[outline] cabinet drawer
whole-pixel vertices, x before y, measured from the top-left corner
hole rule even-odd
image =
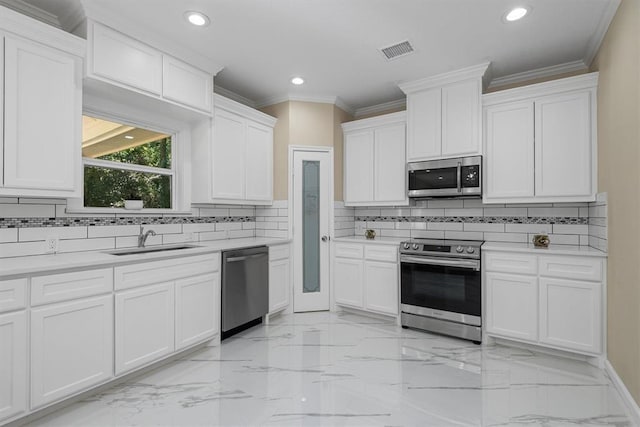
[[[35,306],[54,302],[58,302],[83,297],[91,296],[113,291],[113,270],[109,268],[95,270],[81,271],[51,275],[31,277],[31,304]]]
[[[283,245],[273,246],[269,246],[269,260],[272,261],[289,258],[290,254],[290,249],[288,244]]]
[[[20,309],[26,307],[26,289],[28,285],[28,281],[27,278],[19,278],[21,279],[6,280],[0,281],[0,313],[12,310]]]
[[[367,245],[364,247],[365,255],[365,259],[369,260],[378,261],[397,262],[398,258],[398,248],[394,246],[378,245]]]
[[[182,278],[205,274],[218,271],[220,267],[220,254],[217,253],[203,255],[162,260],[123,266],[114,268],[115,284],[115,289],[119,290],[152,284],[170,281]]]
[[[362,259],[364,250],[363,245],[357,244],[339,243],[335,243],[335,256],[338,257],[345,258]]]
[[[492,271],[506,273],[528,274],[537,275],[537,261],[536,256],[532,255],[513,254],[503,253],[485,252],[484,255],[486,271]]]
[[[601,260],[592,258],[574,257],[545,256],[540,258],[540,275],[543,276],[563,278],[577,280],[598,281],[602,281],[603,269]]]

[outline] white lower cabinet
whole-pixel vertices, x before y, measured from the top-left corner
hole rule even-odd
[[[365,300],[365,309],[393,315],[398,315],[398,264],[396,263],[365,261],[364,266]]]
[[[220,273],[215,273],[176,281],[175,286],[175,349],[179,350],[209,338],[219,332],[220,324],[220,310],[218,306],[220,299],[215,297],[220,295]]]
[[[363,285],[363,261],[360,259],[334,258],[334,286],[335,302],[339,304],[350,306],[358,308],[363,308],[364,304]]]
[[[116,294],[115,301],[115,371],[117,375],[147,364],[174,351],[174,283],[163,283]]]
[[[604,311],[603,304],[605,264],[600,257],[554,255],[516,254],[488,250],[483,247],[486,329],[487,335],[516,340],[589,355],[601,355],[603,350],[603,325]],[[534,266],[534,270],[526,274],[510,274],[514,271],[525,271],[523,265]],[[581,280],[569,280],[566,276],[572,276]]]
[[[538,339],[537,326],[538,311],[537,302],[537,278],[526,276],[489,272],[485,274],[486,305],[491,308],[487,312],[486,327],[488,332],[496,333],[502,336],[534,341]]]
[[[399,289],[398,270],[398,247],[393,245],[343,243],[337,242],[334,247],[333,270],[333,278],[334,296],[336,304],[389,315],[397,316],[399,311],[398,298]]]
[[[269,313],[273,313],[284,309],[289,306],[290,302],[291,276],[290,245],[288,244],[269,247]]]
[[[31,310],[31,409],[37,408],[89,388],[113,377],[113,295],[106,295],[55,304]]]
[[[27,332],[26,311],[22,311],[8,314],[0,315],[0,422],[19,415],[27,410],[28,403],[27,394],[27,365],[28,361],[27,344]]]
[[[541,277],[539,282],[540,290],[540,341],[551,345],[593,353],[601,353],[601,323],[602,287],[600,283],[567,280]]]

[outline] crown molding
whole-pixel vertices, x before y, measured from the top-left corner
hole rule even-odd
[[[406,109],[406,98],[396,100],[387,102],[371,106],[356,109],[354,113],[354,117],[356,118],[372,114],[384,113],[390,110],[404,108]]]
[[[572,72],[586,70],[588,67],[583,60],[574,61],[560,64],[512,74],[505,76],[496,78],[491,81],[488,87],[490,89],[498,87],[532,80]]]
[[[124,14],[115,12],[102,4],[88,0],[80,0],[87,19],[95,21],[112,28],[144,43],[154,48],[177,58],[195,67],[205,71],[214,76],[224,68],[211,59],[176,41],[172,38],[150,30],[142,24],[142,22]]]
[[[590,66],[599,50],[610,25],[616,13],[621,2],[621,0],[609,0],[607,3],[607,7],[605,11],[602,15],[596,31],[589,41],[583,62],[588,66]]]
[[[490,65],[490,62],[485,62],[480,64],[428,77],[416,80],[406,82],[402,82],[398,84],[400,88],[406,95],[414,92],[441,86],[465,80],[476,78],[482,78],[486,72]]]
[[[78,2],[69,7],[65,14],[57,16],[62,28],[66,31],[72,33],[84,22],[86,18],[84,9],[81,3]]]
[[[278,95],[262,99],[256,103],[256,108],[260,108],[284,102],[292,101],[316,103],[332,104],[348,113],[352,115],[355,113],[354,109],[337,96],[317,96],[311,95],[289,94]]]
[[[577,90],[597,90],[599,73],[595,72],[544,82],[490,93],[482,95],[482,100],[483,106],[487,106],[507,102],[513,102],[562,92]]]
[[[27,3],[22,0],[0,0],[0,5],[19,13],[35,19],[39,21],[57,28],[62,28],[59,20],[57,16],[37,7]]]
[[[264,125],[271,127],[275,126],[277,119],[256,109],[231,99],[218,94],[214,94],[214,109],[221,109],[244,116]]]
[[[407,115],[406,110],[374,117],[341,123],[342,130],[346,132],[363,129],[367,129],[373,127],[396,123],[406,123],[406,117]]]
[[[218,94],[235,101],[245,105],[252,108],[258,108],[256,102],[248,98],[242,96],[232,91],[217,85],[216,86],[214,82],[214,93]]]

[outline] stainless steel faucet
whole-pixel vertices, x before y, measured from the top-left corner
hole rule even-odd
[[[155,231],[151,230],[144,232],[144,230],[143,226],[140,226],[140,233],[138,236],[138,247],[143,248],[149,235],[153,236],[157,236],[156,235]]]

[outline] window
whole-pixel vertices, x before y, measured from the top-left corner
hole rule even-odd
[[[82,151],[84,168],[84,208],[123,208],[125,200],[142,200],[144,208],[161,209],[172,209],[174,203],[175,171],[172,155],[174,138],[170,134],[83,115]]]

